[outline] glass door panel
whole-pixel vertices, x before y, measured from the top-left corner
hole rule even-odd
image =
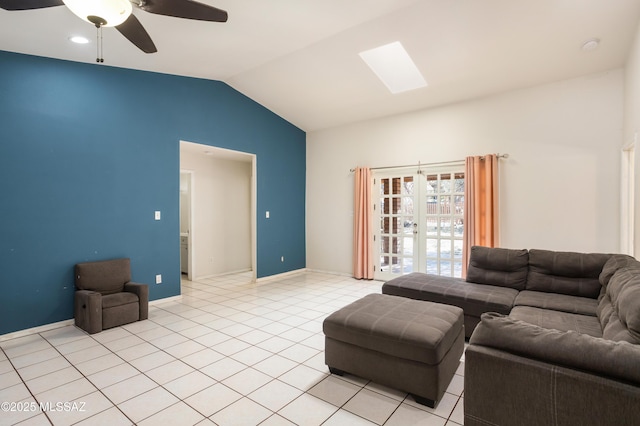
[[[373,223],[380,223],[376,238],[379,256],[379,262],[376,266],[376,279],[388,279],[414,271],[414,265],[418,264],[414,258],[414,247],[416,238],[414,216],[415,176],[411,175],[392,176],[377,178],[374,184],[378,189],[373,192],[379,194],[380,199],[379,204],[380,208],[378,212],[380,220]]]
[[[414,174],[403,174],[397,171],[377,174],[374,179],[374,192],[380,200],[376,202],[374,223],[379,224],[375,230],[375,242],[378,259],[374,275],[376,279],[388,280],[403,274],[414,272],[422,272],[452,276],[461,276],[462,264],[462,249],[464,230],[464,172],[449,170],[441,172],[421,172]]]

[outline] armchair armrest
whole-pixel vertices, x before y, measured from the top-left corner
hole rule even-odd
[[[129,282],[124,285],[123,291],[133,293],[137,295],[139,300],[139,320],[143,320],[148,319],[148,310],[149,290],[147,284],[143,284],[131,282]]]
[[[75,325],[91,334],[97,333],[102,331],[102,295],[98,292],[86,290],[76,290],[74,298],[74,309]]]

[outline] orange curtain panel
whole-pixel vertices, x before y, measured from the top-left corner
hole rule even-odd
[[[494,154],[482,156],[470,156],[465,159],[465,199],[464,220],[465,230],[464,234],[462,276],[466,277],[469,258],[470,248],[475,245],[490,247],[495,247],[499,245],[498,188],[498,157]]]
[[[353,245],[354,249],[353,258],[353,274],[356,279],[373,279],[373,253],[372,214],[371,183],[371,169],[358,167],[355,171],[354,223],[354,228]]]

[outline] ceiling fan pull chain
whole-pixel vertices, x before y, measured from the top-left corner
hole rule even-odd
[[[96,26],[96,47],[97,51],[96,58],[96,62],[100,63],[100,27],[98,26]]]
[[[97,29],[97,55],[96,62],[101,63],[105,62],[102,56],[103,52],[103,46],[102,39],[103,41],[102,32],[102,26],[100,25],[96,25]]]
[[[103,27],[101,26],[99,30],[100,34],[100,62],[102,63],[104,62],[103,55],[103,50],[104,52],[103,45]]]

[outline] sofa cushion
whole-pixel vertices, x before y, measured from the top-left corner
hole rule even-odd
[[[519,293],[515,300],[514,306],[527,306],[553,310],[584,315],[597,316],[598,301],[594,299],[560,294],[524,290]]]
[[[603,338],[613,341],[622,341],[634,344],[640,344],[640,340],[639,340],[631,334],[629,329],[625,326],[618,316],[614,309],[610,315],[607,322],[603,328]]]
[[[599,276],[605,264],[612,255],[595,253],[591,254],[568,252],[561,252],[531,249],[529,253],[529,271],[527,279],[526,289],[529,290],[571,295],[582,297],[588,297],[596,299],[600,293],[601,287]]]
[[[640,263],[634,258],[630,256],[623,254],[613,254],[605,264],[599,276],[599,280],[602,286],[605,287],[607,286],[611,278],[615,273],[619,269],[630,267],[635,267],[640,268]]]
[[[481,322],[476,329],[470,340],[470,344],[495,348],[514,354],[584,371],[593,372],[599,375],[637,384],[640,384],[640,369],[637,364],[640,359],[640,347],[626,342],[615,342],[570,331],[567,332],[544,328],[508,317],[492,313],[487,313],[482,316]]]
[[[130,258],[103,261],[79,263],[75,265],[75,284],[78,289],[96,291],[104,295],[120,292],[123,290],[125,284],[131,280],[130,269]]]
[[[602,337],[601,325],[597,317],[588,315],[583,315],[525,306],[515,306],[509,315],[511,318],[533,324],[543,328],[552,329],[563,331],[574,331],[596,337]]]
[[[621,268],[613,275],[608,284],[606,288],[606,294],[610,299],[611,303],[615,306],[620,295],[622,291],[626,286],[630,282],[634,279],[634,274],[629,270],[625,268]]]
[[[633,267],[627,267],[617,270],[610,280],[606,290],[606,295],[610,298],[613,310],[623,325],[635,339],[640,340],[640,269]]]
[[[635,337],[638,342],[640,342],[640,280],[635,280],[633,285],[628,285],[622,292],[618,299],[617,308],[617,313],[620,320],[626,327],[631,335]]]
[[[500,248],[493,248],[478,246],[472,246],[470,252],[470,258],[467,272],[466,281],[481,284],[485,284],[513,288],[521,291],[525,288],[528,270],[528,250],[519,250]]]
[[[113,293],[115,294],[104,295],[102,298],[102,308],[104,309],[111,308],[117,306],[129,304],[133,303],[138,304],[139,300],[137,294],[126,292]],[[138,309],[136,306],[136,310]]]
[[[600,322],[602,330],[604,331],[605,327],[609,321],[611,315],[614,311],[613,306],[609,297],[606,293],[599,298],[597,310],[597,316]]]
[[[382,293],[387,294],[457,306],[463,309],[465,316],[473,316],[478,317],[485,312],[496,312],[508,314],[512,307],[518,291],[514,289],[495,286],[470,283],[460,279],[420,273],[411,273],[386,282],[382,288]]]
[[[134,322],[139,320],[139,311],[137,303],[130,303],[126,304],[113,306],[102,310],[102,328],[103,330],[122,325]]]

